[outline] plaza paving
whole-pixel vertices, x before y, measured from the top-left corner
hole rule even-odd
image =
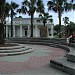
[[[51,59],[55,59],[59,57],[60,58],[65,55],[66,55],[67,52],[64,50],[59,48],[55,48],[47,46],[41,45],[33,45],[25,44],[28,46],[32,47],[34,50],[34,52],[26,54],[13,56],[0,57],[0,75],[69,75],[59,70],[55,69],[51,67],[50,66],[50,61]]]

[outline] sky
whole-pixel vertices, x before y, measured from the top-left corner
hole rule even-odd
[[[53,21],[54,25],[58,24],[59,22],[58,18],[58,14],[53,12],[54,11],[49,11],[47,9],[48,8],[47,5],[46,5],[49,0],[43,0],[43,1],[45,8],[46,13],[48,11],[49,12],[49,14],[53,16]],[[69,12],[64,12],[62,15],[62,19],[61,23],[64,24],[63,19],[65,17],[69,17],[69,20],[73,22],[75,22],[75,11],[71,11]],[[21,3],[24,1],[22,0],[7,0],[5,1],[11,3],[11,1],[15,2],[19,4],[21,7]],[[17,13],[17,15],[15,16],[19,17],[17,16],[22,16],[24,18],[29,18],[31,17],[27,14],[25,15]],[[38,17],[38,13],[35,12],[34,17]]]

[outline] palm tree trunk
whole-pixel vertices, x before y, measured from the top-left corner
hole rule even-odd
[[[31,14],[31,37],[33,37],[33,18],[34,14]]]
[[[5,4],[5,0],[2,0],[2,5],[0,7],[0,12],[1,10],[0,15],[0,44],[4,44],[5,43],[4,38],[4,20],[5,16],[4,16]]]
[[[59,38],[61,38],[61,11],[58,11],[58,15],[59,21],[59,31],[60,35],[59,33]]]
[[[43,23],[44,25],[45,28],[45,23]]]
[[[4,44],[4,24],[2,23],[0,23],[0,44]]]
[[[11,37],[13,37],[13,9],[11,7]]]

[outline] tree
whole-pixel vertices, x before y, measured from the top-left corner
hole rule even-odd
[[[52,15],[47,14],[49,13],[44,12],[40,14],[39,13],[39,17],[40,19],[38,21],[42,22],[44,26],[43,25],[40,29],[40,33],[41,37],[47,37],[47,33],[48,29],[47,31],[47,26],[45,26],[47,22],[53,23],[51,22],[53,22]]]
[[[17,14],[13,11],[17,8],[18,8],[19,5],[14,2],[11,2],[10,8],[11,10],[11,37],[13,37],[13,16]]]
[[[10,5],[7,1],[5,4],[5,18],[10,16],[9,12],[10,10]]]
[[[27,12],[31,17],[31,37],[33,37],[33,22],[34,14],[36,11],[39,12],[43,12],[44,8],[44,6],[42,0],[24,0],[22,3],[22,7],[20,9],[16,10],[20,13],[26,14]]]
[[[65,26],[65,32],[64,32],[67,37],[67,29],[66,28],[69,22],[69,18],[68,17],[64,17],[63,19]]]
[[[52,23],[53,22],[52,15],[49,16],[49,14],[44,12],[45,13],[43,13],[39,15],[40,19],[38,19],[42,21],[44,26],[45,26],[45,25],[47,22],[48,21]]]
[[[59,25],[58,24],[54,26],[54,29],[57,33],[57,35],[59,31],[58,28],[59,30]]]
[[[17,9],[19,5],[16,3],[11,1],[11,3],[10,5],[7,1],[5,4],[5,17],[7,17],[11,16],[11,37],[13,37],[13,16],[16,15],[15,9]],[[10,13],[11,10],[11,15]]]
[[[52,10],[57,13],[58,13],[59,23],[59,32],[61,32],[61,16],[64,11],[68,11],[72,9],[72,7],[71,9],[72,4],[67,2],[67,0],[50,0],[52,1],[48,1],[47,6],[48,4],[48,10]],[[61,38],[61,34],[60,33],[59,38]]]
[[[74,22],[70,22],[67,26],[67,28],[66,26],[68,36],[70,36],[74,31],[75,33],[75,23]]]
[[[69,18],[68,17],[64,17],[63,19],[65,26],[69,23]]]
[[[0,44],[4,44],[4,27],[5,15],[5,11],[4,13],[5,9],[5,0],[0,0],[0,12],[1,10],[0,15]]]
[[[11,37],[13,37],[13,16],[17,14],[13,11],[18,7],[18,6],[19,5],[13,2],[12,1],[10,5],[8,2],[5,2],[5,18],[8,17],[8,18],[11,17]],[[10,12],[11,10],[11,14]],[[6,24],[6,21],[5,22]]]

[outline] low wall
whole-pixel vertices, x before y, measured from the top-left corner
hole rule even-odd
[[[6,38],[6,42],[21,43],[24,44],[43,44],[52,43],[59,44],[67,42],[66,41],[66,39],[55,39],[51,38],[53,39],[49,38],[40,37],[42,38],[38,37],[39,38],[30,37],[26,37],[18,38],[20,37],[15,37],[13,38]]]

